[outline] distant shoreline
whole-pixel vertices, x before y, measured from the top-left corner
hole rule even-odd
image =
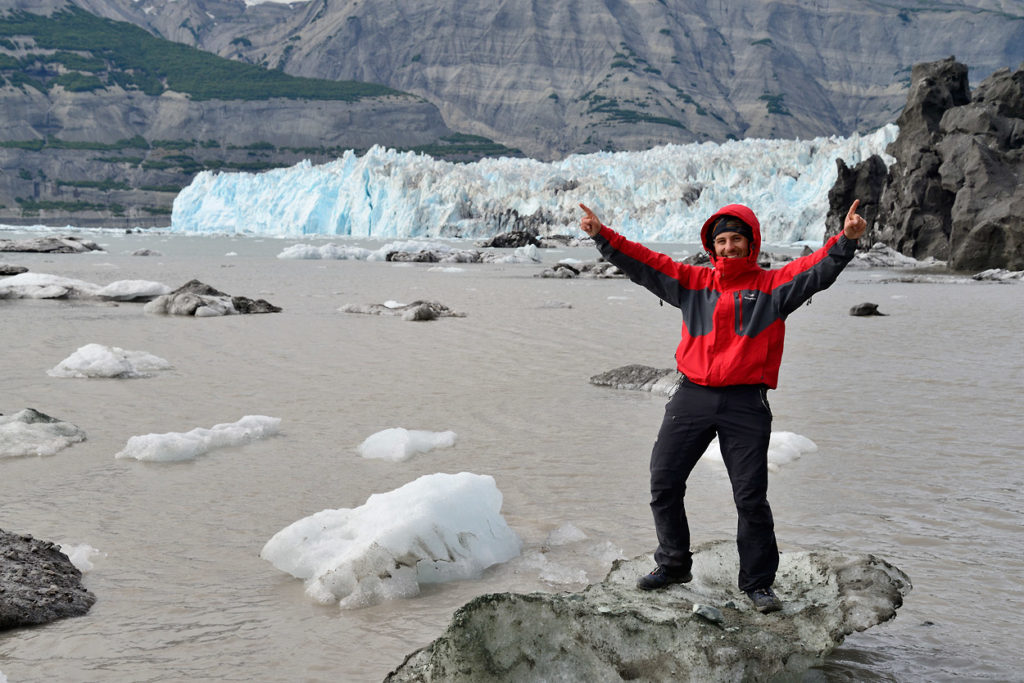
[[[46,226],[58,229],[67,227],[90,228],[111,228],[115,229],[142,228],[166,228],[171,226],[171,220],[169,216],[143,217],[107,217],[103,218],[93,217],[87,218],[70,216],[58,217],[37,217],[33,218],[0,216],[0,225],[19,226]]]

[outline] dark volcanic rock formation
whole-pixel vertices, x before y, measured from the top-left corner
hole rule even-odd
[[[840,164],[839,178],[829,195],[830,209],[827,223],[837,230],[853,198],[860,197],[870,227],[864,243],[879,241],[919,260],[930,256],[947,262],[953,270],[976,271],[992,268],[1024,269],[1024,68],[997,70],[970,94],[966,67],[952,58],[915,65],[907,104],[898,120],[900,135],[887,150],[896,160],[881,182],[882,161],[875,156],[851,170]]]
[[[633,582],[654,565],[649,555],[616,563],[605,580],[578,593],[491,594],[478,597],[456,611],[445,634],[411,655],[385,679],[390,682],[549,680],[582,681],[765,681],[787,676],[799,680],[799,674],[828,655],[846,636],[892,619],[911,586],[908,576],[879,557],[826,551],[783,553],[775,587],[784,603],[784,612],[760,615],[734,586],[738,562],[733,541],[716,541],[695,548],[692,582],[660,591],[640,591]]]
[[[0,530],[0,630],[47,623],[58,619],[86,614],[95,601],[95,596],[81,585],[81,573],[61,551],[52,543]]]

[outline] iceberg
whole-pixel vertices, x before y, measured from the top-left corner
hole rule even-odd
[[[125,447],[114,456],[118,459],[133,458],[142,461],[170,462],[192,460],[214,449],[241,446],[255,440],[277,435],[279,431],[281,419],[262,415],[247,415],[237,422],[217,424],[210,429],[196,428],[188,432],[153,433],[130,437]]]
[[[167,360],[143,351],[127,350],[116,346],[112,347],[95,343],[91,343],[80,347],[73,353],[47,372],[48,376],[63,378],[138,378],[152,376],[155,372],[170,369],[171,365]]]
[[[491,476],[463,472],[425,475],[389,492],[371,495],[363,505],[353,509],[327,509],[297,521],[276,533],[265,545],[259,555],[280,570],[305,581],[307,596],[323,604],[337,602],[341,609],[361,608],[384,601],[417,596],[421,584],[478,578],[487,567],[518,557],[522,543],[500,514],[503,497]]]
[[[828,193],[837,176],[837,158],[852,166],[875,154],[892,163],[885,150],[899,132],[892,123],[870,134],[802,140],[752,140],[660,146],[645,151],[573,155],[555,163],[509,157],[461,164],[375,146],[360,157],[351,150],[335,161],[316,166],[307,160],[293,166],[259,173],[203,171],[175,197],[172,209],[172,232],[247,234],[286,237],[311,236],[343,236],[369,239],[486,237],[528,224],[553,235],[577,231],[580,201],[592,206],[605,222],[636,240],[697,242],[700,224],[722,205],[739,202],[751,206],[760,217],[764,242],[782,244],[823,239]],[[359,253],[340,250],[329,257],[358,257]]]
[[[79,426],[55,418],[30,408],[27,408],[8,416],[0,415],[0,458],[26,456],[30,455],[47,456],[52,455],[61,450],[86,439],[86,433]]]
[[[365,459],[380,459],[396,462],[406,461],[415,453],[425,453],[440,448],[452,447],[455,443],[457,436],[453,431],[434,432],[425,430],[410,430],[401,427],[382,430],[366,438],[356,450]]]
[[[780,468],[798,459],[803,455],[818,453],[818,447],[811,439],[795,433],[786,431],[771,432],[767,457],[769,472],[778,472]],[[724,470],[725,468],[718,437],[715,437],[709,445],[702,458]]]

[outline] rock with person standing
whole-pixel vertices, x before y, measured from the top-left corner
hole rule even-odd
[[[545,680],[590,681],[729,681],[799,678],[805,670],[819,663],[849,635],[893,619],[912,585],[907,574],[875,555],[817,549],[783,553],[776,587],[785,600],[784,611],[761,615],[734,586],[738,561],[735,545],[730,539],[703,543],[694,549],[693,580],[658,592],[637,590],[633,581],[652,563],[649,555],[615,562],[606,579],[579,592],[481,595],[455,611],[446,631],[432,643],[412,653],[384,679],[388,682]]]

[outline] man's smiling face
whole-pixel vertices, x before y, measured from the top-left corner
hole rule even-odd
[[[750,240],[737,232],[723,232],[716,236],[713,243],[715,253],[718,258],[739,258],[748,256],[750,252]]]

